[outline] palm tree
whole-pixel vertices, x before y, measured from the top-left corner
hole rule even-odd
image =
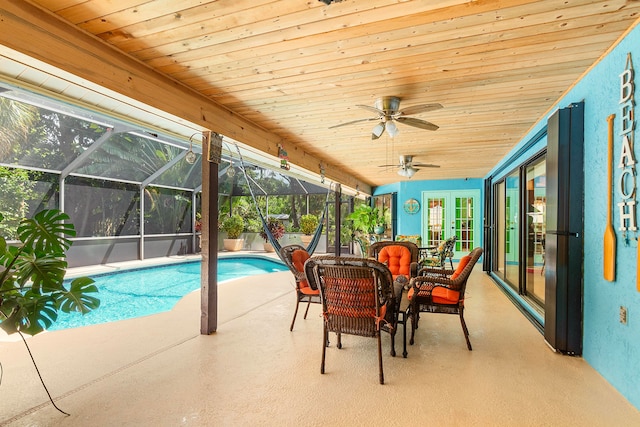
[[[5,159],[14,151],[16,146],[27,141],[28,134],[38,119],[38,111],[36,107],[20,102],[14,101],[8,98],[0,97],[0,129],[3,129],[0,133],[0,159]]]

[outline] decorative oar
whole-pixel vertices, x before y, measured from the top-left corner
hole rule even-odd
[[[607,222],[603,238],[604,242],[604,279],[608,281],[615,281],[616,241],[616,237],[612,223],[612,180],[613,152],[613,135],[615,114],[611,114],[607,119],[608,125],[608,157],[607,198],[608,202],[607,207]]]

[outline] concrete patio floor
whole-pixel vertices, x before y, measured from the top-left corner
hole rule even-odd
[[[457,316],[423,313],[414,346],[408,346],[408,358],[402,358],[402,330],[397,334],[395,359],[389,355],[389,335],[383,335],[385,385],[378,385],[376,340],[344,335],[342,349],[327,348],[326,374],[320,375],[322,328],[319,305],[313,304],[305,321],[300,314],[293,332],[288,332],[295,301],[292,275],[286,271],[219,284],[219,331],[207,337],[199,334],[200,292],[189,293],[172,311],[146,317],[81,328],[44,333],[27,340],[43,376],[58,406],[72,415],[62,415],[49,402],[22,342],[0,337],[0,361],[3,373],[0,389],[0,426],[369,426],[373,425],[408,426],[640,426],[640,413],[582,359],[553,353],[540,335],[478,266],[469,280],[466,317],[474,350],[468,352]]]

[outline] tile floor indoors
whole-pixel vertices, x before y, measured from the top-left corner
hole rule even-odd
[[[72,415],[64,416],[49,404],[23,344],[12,337],[0,337],[0,361],[3,373],[0,388],[0,426],[375,426],[640,426],[640,413],[582,359],[553,353],[539,334],[477,265],[469,281],[466,316],[474,351],[467,350],[457,316],[424,313],[407,359],[401,357],[401,332],[395,345],[399,356],[390,358],[388,334],[383,339],[385,384],[379,386],[375,340],[344,335],[341,351],[332,346],[327,351],[326,374],[320,375],[322,328],[319,305],[312,305],[307,319],[298,318],[294,332],[288,332],[295,298],[292,275],[286,271],[219,284],[218,331],[210,336],[199,335],[200,300],[198,291],[186,296],[171,312],[108,324],[41,334],[27,340],[57,406]]]

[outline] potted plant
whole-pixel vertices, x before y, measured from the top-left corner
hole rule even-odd
[[[197,251],[201,251],[201,238],[202,226],[201,213],[199,212],[197,213],[196,214],[196,220],[194,225],[194,229],[195,233],[197,233],[196,239]]]
[[[366,204],[360,204],[346,218],[351,224],[354,234],[353,240],[360,244],[363,254],[365,254],[371,241],[376,239],[376,235],[384,233],[386,226],[386,218],[385,220],[386,209],[380,212],[380,209],[372,207]]]
[[[386,217],[386,209],[381,210],[375,207],[372,211],[374,225],[373,229],[375,234],[381,235],[385,232],[387,224]]]
[[[225,218],[222,222],[221,229],[227,233],[227,237],[223,241],[224,249],[228,251],[238,251],[242,249],[244,244],[244,239],[241,239],[240,236],[244,230],[244,219],[238,213]]]
[[[319,224],[319,220],[317,216],[310,214],[305,214],[300,217],[300,231],[304,234],[301,236],[301,240],[304,245],[308,245],[312,240],[312,236],[315,232]]]
[[[285,228],[283,224],[278,219],[269,218],[267,221],[267,226],[272,236],[277,240],[284,236],[285,232]],[[259,234],[265,240],[264,247],[266,252],[274,252],[274,248],[269,241],[267,234],[263,229]]]
[[[375,233],[375,227],[385,227],[386,222],[384,212],[380,212],[379,208],[374,208],[365,204],[361,204],[356,207],[352,213],[347,216],[348,220],[352,221],[354,230],[366,234],[370,234]]]

